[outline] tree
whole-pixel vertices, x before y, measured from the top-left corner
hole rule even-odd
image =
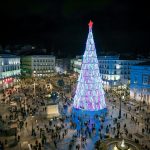
[[[74,99],[74,108],[81,109],[81,110],[94,111],[102,110],[102,109],[106,108],[103,86],[102,85],[102,81],[100,75],[98,61],[96,52],[95,45],[93,38],[92,29],[92,24],[93,24],[90,20],[89,27],[89,32],[86,44],[85,54],[84,52],[83,58],[80,75],[78,81],[76,92]]]

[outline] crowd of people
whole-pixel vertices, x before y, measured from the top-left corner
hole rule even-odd
[[[94,138],[93,145],[97,150],[100,145],[102,140],[108,138],[126,138],[133,139],[133,134],[130,130],[130,124],[125,123],[128,119],[132,125],[133,123],[133,128],[139,125],[143,120],[142,132],[140,134],[150,136],[150,125],[149,127],[150,120],[148,115],[147,115],[141,119],[135,117],[133,111],[131,107],[122,115],[123,121],[121,121],[114,115],[117,109],[115,105],[111,105],[111,102],[108,110],[106,114],[96,115],[91,118],[85,115],[79,116],[75,113],[72,112],[72,101],[67,97],[67,93],[58,91],[59,93],[59,103],[58,101],[60,116],[51,118],[52,119],[45,118],[47,111],[47,106],[50,99],[44,98],[49,92],[44,86],[42,87],[38,84],[36,87],[36,93],[34,93],[35,88],[29,86],[21,87],[12,93],[4,99],[4,105],[10,106],[6,113],[0,115],[0,122],[3,126],[2,130],[0,130],[0,134],[5,131],[3,129],[8,128],[10,131],[11,124],[16,123],[16,131],[14,134],[14,138],[17,143],[22,142],[26,139],[28,139],[30,149],[41,150],[48,146],[56,149],[60,149],[67,146],[67,149],[77,149],[75,150],[87,149],[88,142]],[[8,147],[9,140],[5,135],[4,139],[0,138],[0,149],[5,149],[3,148]],[[149,150],[148,145],[144,143],[142,143],[144,150]],[[140,143],[139,139],[135,139],[135,143]],[[11,105],[12,100],[16,105]],[[140,108],[135,108],[141,111]],[[132,113],[134,115],[128,115]]]

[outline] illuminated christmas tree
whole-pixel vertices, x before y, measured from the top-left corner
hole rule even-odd
[[[93,112],[94,111],[100,111],[106,108],[103,86],[102,85],[102,81],[100,75],[99,69],[98,62],[95,45],[92,32],[92,27],[93,23],[91,20],[89,23],[89,32],[86,44],[85,54],[84,52],[83,58],[80,75],[78,81],[76,92],[74,99],[74,103],[73,105],[74,109],[81,110],[82,112],[85,111]]]

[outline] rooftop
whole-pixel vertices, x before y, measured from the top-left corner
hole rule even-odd
[[[150,61],[148,61],[134,65],[135,66],[150,66]]]
[[[13,58],[20,57],[15,55],[10,54],[0,54],[0,58]]]
[[[54,57],[56,56],[50,55],[31,55],[31,57]]]

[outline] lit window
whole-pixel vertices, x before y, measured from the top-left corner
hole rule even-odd
[[[150,84],[150,80],[149,82],[150,79],[150,76],[146,75],[143,75],[143,84],[146,85]]]

